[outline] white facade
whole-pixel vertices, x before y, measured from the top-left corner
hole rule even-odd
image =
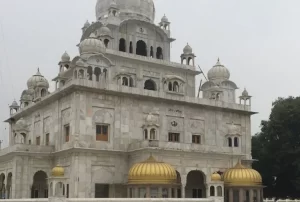
[[[23,198],[42,198],[48,196],[48,188],[47,179],[50,175],[51,169],[58,164],[64,168],[67,186],[65,192],[69,198],[93,198],[97,197],[120,198],[128,198],[126,185],[128,171],[134,163],[146,160],[151,153],[158,160],[168,163],[175,167],[179,174],[182,186],[177,196],[184,198],[209,198],[210,175],[217,171],[222,172],[234,165],[240,157],[247,163],[251,164],[251,114],[251,107],[245,103],[239,105],[236,101],[236,84],[230,80],[229,70],[218,61],[208,74],[209,80],[202,86],[203,98],[196,98],[195,76],[199,74],[195,67],[194,54],[189,44],[185,47],[181,56],[182,64],[170,62],[170,44],[174,41],[171,37],[169,20],[164,16],[160,25],[153,24],[155,11],[153,0],[122,0],[116,1],[98,0],[96,9],[98,21],[91,24],[87,22],[82,29],[83,33],[79,46],[79,55],[71,60],[68,54],[64,52],[58,67],[58,76],[53,79],[56,83],[56,91],[48,93],[49,84],[39,71],[29,80],[21,98],[20,109],[14,102],[11,108],[11,117],[6,121],[10,124],[9,147],[0,151],[0,190],[2,197],[18,199]],[[241,96],[241,100],[249,101],[251,97],[247,94]]]

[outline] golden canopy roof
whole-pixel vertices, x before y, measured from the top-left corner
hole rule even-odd
[[[129,169],[128,180],[128,184],[174,184],[176,183],[177,175],[176,170],[170,165],[166,163],[156,161],[153,156],[150,156],[149,159],[143,162],[134,164],[130,170]]]
[[[223,180],[225,185],[230,186],[262,186],[262,178],[260,174],[256,170],[249,168],[247,168],[241,164],[241,161],[239,161],[236,166],[232,168],[227,170],[223,175]]]
[[[54,177],[64,177],[64,168],[60,166],[57,166],[53,168],[51,172],[51,175]]]
[[[216,172],[214,172],[211,176],[211,181],[222,181],[222,179],[221,175]]]

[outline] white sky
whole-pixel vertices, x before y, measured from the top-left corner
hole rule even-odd
[[[172,23],[171,26],[172,36],[177,39],[172,45],[172,60],[178,62],[183,48],[188,41],[197,56],[197,62],[206,73],[215,63],[219,56],[221,61],[231,71],[231,79],[242,89],[237,92],[238,96],[245,86],[253,97],[253,110],[260,113],[252,117],[252,134],[258,133],[261,120],[268,119],[272,103],[277,97],[298,96],[299,92],[298,81],[300,70],[300,31],[299,23],[300,15],[300,0],[253,0],[249,1],[233,0],[155,0],[156,8],[156,22],[158,22],[165,13]],[[57,75],[59,69],[57,64],[63,52],[67,50],[72,57],[78,54],[77,45],[81,36],[81,28],[86,20],[95,21],[95,10],[96,0],[0,0],[0,120],[6,120],[9,116],[8,106],[12,103],[14,98],[19,101],[21,93],[26,87],[27,79],[36,72],[38,66],[42,74],[50,81]],[[0,140],[8,141],[7,131],[9,127],[4,123],[0,123]]]

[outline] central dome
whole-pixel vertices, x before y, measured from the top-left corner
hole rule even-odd
[[[97,1],[96,10],[96,15],[97,19],[102,18],[108,14],[108,12],[109,8],[114,7],[118,8],[120,13],[120,18],[122,19],[135,18],[146,20],[152,22],[154,22],[155,16],[155,8],[153,0],[113,0],[115,1],[109,0],[99,0]]]
[[[140,163],[135,164],[130,170],[128,176],[128,184],[167,184],[167,185],[176,183],[177,175],[176,170],[170,165],[166,163],[156,161],[151,155],[150,157],[147,161]]]

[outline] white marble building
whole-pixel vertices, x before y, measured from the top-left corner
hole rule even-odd
[[[145,160],[152,154],[158,160],[168,163],[176,169],[181,186],[176,196],[184,198],[207,198],[209,193],[210,176],[215,172],[222,172],[234,166],[239,158],[250,165],[252,161],[251,152],[251,115],[255,114],[251,109],[250,97],[245,89],[238,102],[235,91],[238,87],[230,78],[230,71],[218,60],[208,73],[208,81],[202,85],[202,98],[196,98],[195,77],[201,73],[196,68],[194,52],[188,44],[184,49],[181,58],[181,64],[170,61],[170,44],[176,40],[171,37],[170,22],[164,15],[158,25],[154,24],[155,8],[152,0],[98,0],[96,7],[97,22],[92,23],[86,22],[82,29],[82,37],[79,44],[79,54],[72,59],[67,53],[63,54],[57,68],[59,74],[53,80],[57,84],[54,92],[49,93],[49,82],[42,74],[42,69],[29,79],[20,99],[20,106],[16,101],[10,106],[11,112],[10,117],[5,121],[10,124],[9,147],[0,151],[0,188],[1,196],[7,198],[43,198],[48,196],[48,187],[47,180],[53,167],[59,164],[64,168],[67,179],[65,193],[69,198],[127,198],[128,171],[133,164]]]

